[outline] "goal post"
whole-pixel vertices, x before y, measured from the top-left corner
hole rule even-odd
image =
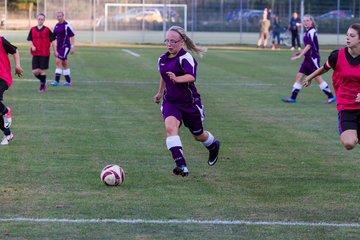
[[[105,5],[104,28],[105,32],[111,30],[137,30],[141,29],[142,31],[146,30],[159,30],[166,31],[166,28],[170,25],[178,25],[182,27],[187,31],[187,4],[132,4],[110,3],[106,3]]]

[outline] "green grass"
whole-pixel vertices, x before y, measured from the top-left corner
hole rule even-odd
[[[337,113],[335,105],[324,105],[325,96],[315,84],[301,91],[297,104],[282,104],[279,98],[288,96],[301,61],[290,62],[291,51],[262,51],[211,49],[203,59],[199,59],[197,86],[202,96],[206,116],[205,125],[222,143],[220,161],[213,167],[207,166],[207,151],[191,137],[187,129],[182,127],[180,132],[190,173],[187,178],[173,176],[171,172],[174,164],[165,144],[165,132],[159,106],[152,102],[158,86],[157,60],[164,48],[130,48],[142,57],[136,58],[114,47],[78,47],[76,54],[69,57],[74,84],[71,88],[49,86],[44,94],[37,93],[38,83],[16,79],[10,90],[5,93],[5,103],[12,108],[14,140],[10,145],[1,148],[0,189],[0,218],[99,219],[127,219],[168,220],[172,219],[270,221],[346,223],[360,223],[360,182],[358,150],[345,151],[338,139],[337,126]],[[14,222],[0,222],[0,239],[249,239],[356,239],[360,233],[360,228],[343,227],[182,224],[59,223]],[[120,164],[126,172],[125,183],[119,187],[107,187],[100,183],[101,168],[110,163]],[[21,48],[22,65],[26,71],[24,79],[32,79],[28,49]],[[323,76],[331,84],[331,74]],[[53,67],[50,68],[49,79],[53,78]],[[323,53],[324,60],[330,51]]]

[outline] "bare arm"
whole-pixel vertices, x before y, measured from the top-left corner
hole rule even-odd
[[[166,84],[165,83],[162,77],[160,77],[160,80],[159,87],[158,91],[154,97],[154,102],[158,104],[159,104],[164,92]]]
[[[16,48],[16,52],[13,55],[14,62],[15,66],[15,74],[20,77],[22,76],[23,72],[23,70],[20,63],[20,57],[19,52]]]
[[[74,37],[70,37],[70,41],[71,45],[70,54],[73,54],[74,52],[75,37],[73,36]]]
[[[167,74],[174,83],[186,83],[193,82],[195,81],[195,77],[190,74],[186,74],[181,76],[177,76],[172,72],[167,72]]]
[[[36,50],[36,48],[34,44],[33,45],[33,41],[29,41],[30,43],[31,51],[35,52]]]
[[[300,52],[299,53],[295,53],[291,58],[291,60],[299,59],[300,58],[306,54],[311,48],[311,45],[307,44],[309,45],[306,45],[304,49]]]
[[[58,53],[56,48],[57,44],[56,46],[56,40],[55,40],[51,42],[51,45],[53,49],[54,55],[56,57],[58,57]]]
[[[325,69],[324,66],[322,66],[304,79],[303,84],[304,87],[308,87],[311,83],[312,79],[317,77],[329,71]]]

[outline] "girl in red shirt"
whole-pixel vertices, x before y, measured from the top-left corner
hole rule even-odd
[[[328,70],[333,69],[333,74],[332,79],[334,88],[336,95],[336,101],[338,113],[338,124],[340,139],[346,149],[350,150],[354,148],[358,142],[358,137],[360,133],[360,23],[355,23],[350,26],[346,35],[346,47],[339,50],[336,50],[331,53],[326,63],[316,71],[304,79],[304,85],[306,87],[310,85],[312,79],[327,72]]]
[[[31,48],[30,50],[32,57],[32,72],[36,78],[40,80],[40,87],[39,92],[44,92],[46,88],[46,71],[49,67],[50,53],[50,46],[54,47],[53,48],[54,54],[56,57],[56,49],[53,43],[56,38],[52,32],[48,27],[44,25],[45,17],[44,13],[40,13],[37,17],[38,22],[37,26],[32,27],[29,32],[27,39],[30,43]]]
[[[9,89],[12,84],[13,80],[12,75],[11,64],[8,55],[9,54],[13,55],[14,63],[15,74],[20,77],[23,73],[23,70],[20,64],[20,56],[17,48],[4,38],[4,37],[0,37],[0,129],[4,134],[0,143],[2,145],[8,145],[11,140],[13,139],[13,135],[10,129],[10,126],[12,122],[11,113],[10,108],[3,103],[3,95],[5,91]]]

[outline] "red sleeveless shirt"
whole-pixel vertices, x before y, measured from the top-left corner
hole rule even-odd
[[[3,47],[2,38],[1,36],[0,39],[0,78],[4,80],[7,84],[9,88],[10,87],[12,83],[11,65],[10,62],[8,55]]]
[[[39,31],[36,26],[31,28],[31,35],[33,44],[36,48],[36,51],[30,51],[33,56],[50,56],[50,43],[51,45],[50,38],[50,30],[49,28],[45,26]]]
[[[336,95],[337,111],[348,110],[360,110],[360,103],[355,101],[358,93],[360,93],[360,65],[354,66],[350,65],[346,58],[345,48],[341,48],[338,53],[338,57],[335,69],[332,78],[334,88]]]

